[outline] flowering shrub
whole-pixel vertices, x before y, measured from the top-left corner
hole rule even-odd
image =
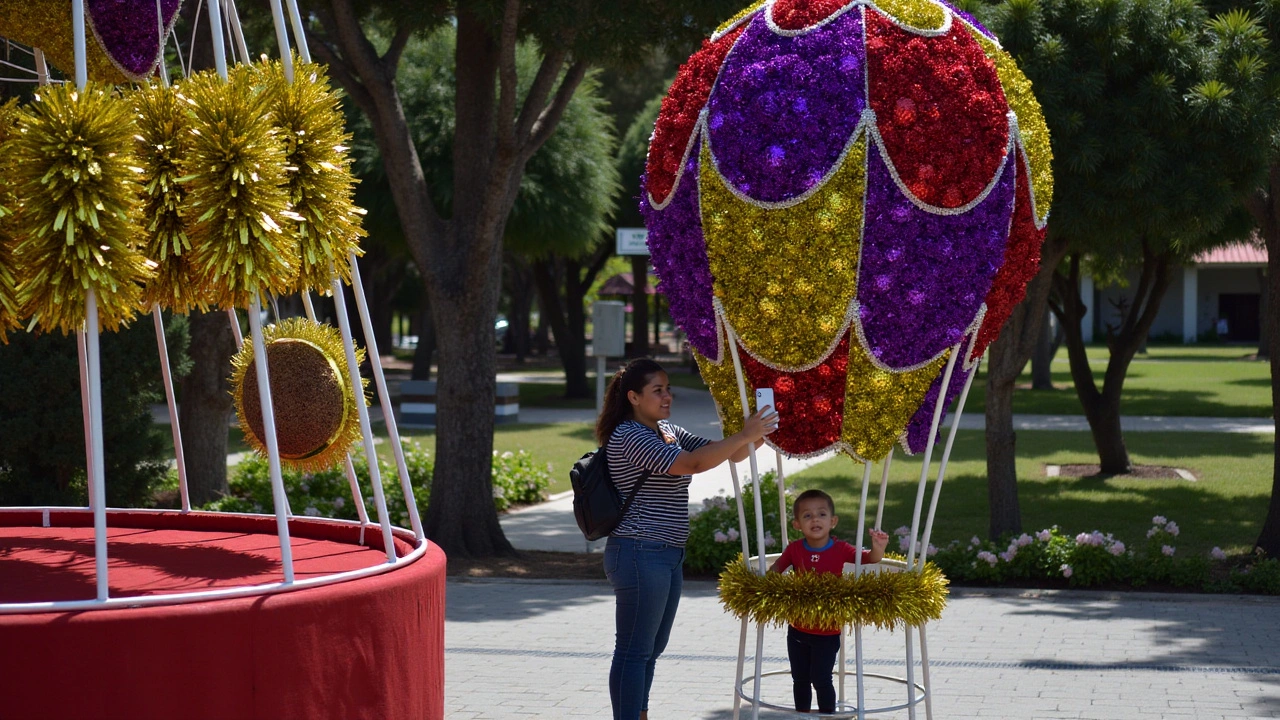
[[[716,573],[742,552],[742,546],[735,498],[718,496],[704,500],[704,508],[690,519],[690,533],[686,548],[685,566],[693,572]],[[788,523],[789,536],[780,543],[775,535],[780,528],[778,491],[774,473],[769,471],[761,477],[761,500],[764,519],[766,553],[780,551],[785,543],[799,536],[798,532],[791,530]],[[756,553],[754,494],[749,481],[744,483],[743,499],[747,522],[751,552]],[[791,488],[786,488],[788,518],[792,509]]]
[[[956,540],[937,551],[932,559],[953,581],[987,583],[1058,580],[1077,587],[1124,584],[1142,586],[1150,583],[1225,592],[1252,592],[1280,594],[1280,560],[1257,557],[1231,567],[1226,553],[1216,547],[1204,556],[1179,554],[1176,543],[1181,528],[1163,516],[1155,516],[1142,551],[1135,551],[1111,534],[1095,531],[1073,535],[1065,534],[1056,526],[1034,533],[1003,539],[999,543],[973,538],[967,542]],[[905,536],[909,531],[902,527],[898,533]]]
[[[284,468],[283,481],[292,511],[297,515],[355,520],[358,514],[343,467],[339,466],[319,472],[305,473]],[[536,502],[542,500],[550,481],[547,471],[535,466],[527,452],[495,454],[493,461],[493,482],[496,508],[500,511],[515,503]],[[267,459],[252,453],[232,469],[229,480],[230,494],[206,505],[203,509],[227,512],[273,513],[274,509]],[[407,469],[420,515],[426,515],[434,464],[430,454],[414,442],[406,441],[404,447]],[[386,503],[392,524],[408,528],[410,521],[396,466],[380,457],[379,466]],[[374,497],[369,479],[368,464],[362,452],[351,458],[370,521],[377,521]]]

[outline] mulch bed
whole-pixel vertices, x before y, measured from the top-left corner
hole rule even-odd
[[[1142,465],[1134,465],[1129,473],[1123,474],[1102,473],[1100,465],[1096,464],[1067,464],[1059,466],[1059,477],[1106,479],[1116,478],[1129,479],[1180,479],[1181,477],[1174,467]]]

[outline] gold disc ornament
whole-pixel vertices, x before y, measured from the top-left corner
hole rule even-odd
[[[277,439],[281,462],[302,471],[314,472],[332,467],[350,448],[360,434],[355,395],[351,390],[346,371],[343,342],[336,329],[304,319],[289,319],[264,329]],[[247,342],[233,358],[232,391],[239,423],[247,443],[263,456],[267,455],[266,434],[262,417],[253,345]],[[363,362],[364,351],[357,348],[357,362]],[[359,402],[365,402],[363,378]]]

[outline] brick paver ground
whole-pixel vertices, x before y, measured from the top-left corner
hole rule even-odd
[[[1280,717],[1280,598],[1068,592],[955,592],[941,621],[928,627],[935,719],[996,718],[1195,719]],[[605,582],[449,581],[446,632],[446,717],[456,719],[609,717],[607,677],[613,637],[611,588]],[[721,611],[712,582],[687,583],[672,641],[658,667],[649,710],[652,720],[730,720],[740,622]],[[864,649],[867,671],[902,676],[903,633],[867,632]],[[785,629],[765,630],[765,670],[785,670]],[[869,679],[868,700],[887,705],[906,698],[902,686]],[[787,704],[790,679],[784,674],[764,682],[765,699]],[[871,717],[907,718],[904,710]],[[748,655],[754,652],[754,627],[749,634]],[[778,718],[786,715],[765,711],[760,717]]]

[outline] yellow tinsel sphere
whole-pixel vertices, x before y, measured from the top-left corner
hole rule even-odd
[[[7,332],[20,327],[19,307],[17,298],[16,279],[13,251],[15,240],[12,234],[13,216],[17,209],[17,199],[12,190],[9,170],[6,166],[6,152],[3,145],[14,135],[17,100],[12,99],[0,106],[0,343],[7,343]]]
[[[129,94],[137,122],[136,150],[143,173],[143,216],[146,220],[145,238],[148,257],[158,264],[156,279],[147,286],[144,295],[144,303],[184,313],[200,305],[190,267],[191,243],[186,230],[186,191],[180,182],[181,175],[180,160],[190,151],[191,139],[188,111],[180,104],[176,89],[153,83],[138,87]]]
[[[362,386],[359,401],[351,390],[346,370],[343,342],[336,329],[304,319],[289,319],[264,329],[277,439],[282,462],[299,470],[313,472],[332,467],[360,436],[356,402],[365,402]],[[267,447],[252,343],[246,343],[238,354],[233,357],[232,392],[240,426],[247,441],[256,451],[265,456]],[[364,352],[357,349],[357,362],[363,361]]]
[[[190,115],[190,149],[180,163],[187,194],[192,273],[201,280],[200,301],[225,307],[247,306],[257,293],[286,294],[294,287],[299,261],[297,244],[281,227],[296,218],[289,206],[285,152],[272,121],[270,94],[252,83],[248,74],[236,73],[228,83],[210,71],[193,75],[176,88]]]
[[[359,239],[367,235],[360,224],[364,211],[353,204],[355,180],[351,173],[351,159],[347,152],[351,141],[337,96],[331,87],[323,66],[299,61],[294,57],[295,81],[290,83],[286,81],[282,62],[274,60],[247,66],[271,98],[274,121],[286,150],[289,196],[293,211],[300,219],[290,226],[298,240],[300,257],[297,291],[330,292],[333,273],[350,284],[350,253],[361,254]]]
[[[86,292],[93,287],[98,301],[100,326],[113,330],[132,319],[141,301],[142,286],[154,273],[135,243],[141,234],[138,220],[140,191],[133,142],[134,125],[127,105],[112,97],[108,89],[91,84],[82,91],[67,84],[42,88],[31,105],[19,111],[17,135],[5,145],[6,162],[16,195],[26,199],[12,227],[20,239],[14,252],[18,276],[18,299],[24,315],[32,317],[40,329],[70,332],[84,326]]]

